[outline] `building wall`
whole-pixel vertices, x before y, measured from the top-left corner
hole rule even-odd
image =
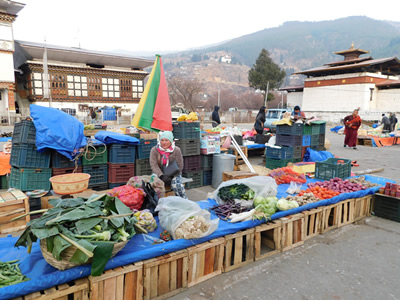
[[[0,82],[9,82],[14,83],[14,71],[13,58],[13,54],[12,52],[0,51]]]
[[[379,103],[378,107],[374,110],[378,110],[384,112],[400,112],[400,88],[392,88],[394,89],[389,89],[379,90],[377,93],[376,99],[376,103]]]
[[[303,92],[291,92],[287,94],[287,107],[292,108],[294,108],[297,104],[300,108],[304,109],[302,107],[303,101]]]

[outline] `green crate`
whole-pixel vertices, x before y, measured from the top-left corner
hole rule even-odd
[[[312,133],[312,126],[310,125],[304,125],[303,128],[303,135],[311,135]]]
[[[318,179],[329,180],[336,177],[343,179],[350,177],[351,171],[351,160],[347,159],[337,158],[328,158],[327,160],[320,162],[315,162],[315,178]]]
[[[43,190],[50,190],[50,182],[49,180],[52,174],[52,168],[44,168],[40,169],[34,168],[24,168],[12,167],[11,172],[9,184],[10,187],[19,189],[22,191],[29,191],[42,189]]]
[[[149,161],[148,157],[147,159],[136,159],[135,164],[135,175],[137,176],[150,175],[153,173],[149,162]]]
[[[200,155],[200,139],[181,139],[175,141],[175,145],[179,147],[181,150],[183,156],[187,156]]]
[[[203,171],[195,171],[197,172],[192,172],[182,173],[182,177],[190,179],[191,178],[194,180],[191,182],[186,183],[185,187],[188,189],[196,188],[199,187],[203,186]]]
[[[213,164],[213,155],[211,154],[207,155],[203,155],[202,153],[201,158],[201,167],[203,170],[204,171],[212,170]]]
[[[8,189],[9,187],[7,175],[3,175],[5,176],[1,176],[1,189]]]
[[[266,168],[268,168],[272,170],[275,169],[279,168],[286,167],[288,163],[292,162],[293,163],[299,162],[302,160],[300,159],[293,159],[295,158],[280,160],[282,159],[275,159],[267,158],[266,161]]]
[[[92,165],[103,164],[107,164],[108,160],[108,150],[106,146],[104,145],[100,145],[102,146],[88,147],[88,151],[83,155],[82,161],[82,165]]]

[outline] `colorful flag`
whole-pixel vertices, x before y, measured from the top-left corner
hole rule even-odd
[[[132,125],[138,128],[141,128],[153,131],[172,131],[172,117],[167,85],[160,55],[156,55],[156,60],[153,66],[153,68],[134,117],[132,120]]]

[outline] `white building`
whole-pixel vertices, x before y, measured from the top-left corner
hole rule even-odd
[[[221,62],[230,64],[232,59],[231,60],[231,56],[227,55],[221,57]]]
[[[363,119],[370,120],[381,120],[381,113],[394,112],[400,112],[400,61],[395,57],[376,59],[370,57],[359,57],[370,52],[356,48],[352,45],[350,49],[344,51],[336,52],[336,54],[345,56],[343,60],[329,63],[319,67],[295,73],[307,76],[303,87],[287,88],[282,89],[288,91],[288,106],[299,105],[304,112],[309,116],[313,115],[329,121],[337,121],[350,113],[356,108],[360,107],[360,114]]]

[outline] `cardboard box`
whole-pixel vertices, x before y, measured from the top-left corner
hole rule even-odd
[[[204,135],[201,137],[200,144],[200,149],[201,154],[209,154],[220,153],[220,136],[216,134],[212,135]]]

